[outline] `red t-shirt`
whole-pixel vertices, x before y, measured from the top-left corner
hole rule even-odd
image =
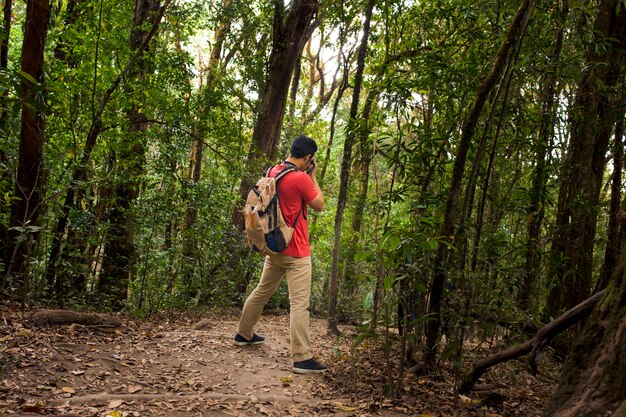
[[[316,198],[318,193],[313,184],[311,177],[303,171],[293,171],[285,175],[280,181],[278,185],[278,191],[281,210],[288,225],[292,226],[299,212],[300,213],[295,228],[293,238],[287,247],[282,253],[289,256],[296,257],[303,257],[310,256],[310,249],[308,227],[308,208],[307,203]],[[282,163],[270,169],[270,176],[274,176],[288,165]]]

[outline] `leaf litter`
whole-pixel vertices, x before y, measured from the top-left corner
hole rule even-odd
[[[356,347],[352,344],[355,328],[342,327],[344,337],[327,336],[325,321],[311,318],[311,337],[315,356],[329,366],[329,371],[320,375],[296,375],[292,373],[289,349],[289,319],[287,315],[270,315],[262,317],[256,330],[267,337],[265,345],[239,348],[232,343],[237,321],[236,315],[208,313],[198,318],[182,312],[140,322],[128,317],[120,317],[123,326],[112,331],[73,325],[28,328],[19,312],[3,306],[0,325],[0,415],[22,415],[156,416],[324,416],[389,417],[412,415],[428,417],[461,416],[539,416],[555,386],[555,376],[531,376],[522,361],[513,361],[487,374],[484,381],[497,386],[497,392],[456,397],[453,390],[459,379],[443,367],[439,375],[425,376],[405,375],[400,383],[393,381],[400,389],[395,400],[388,397],[389,382],[386,367],[398,359],[387,360],[381,342],[371,341]],[[554,375],[559,371],[555,365],[550,370]]]

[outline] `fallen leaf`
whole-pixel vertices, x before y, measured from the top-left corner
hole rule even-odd
[[[6,336],[5,336],[1,338],[0,337],[0,342],[4,342],[10,339],[10,337],[12,336],[8,335]]]
[[[108,408],[114,409],[120,407],[124,402],[124,400],[118,399],[117,400],[113,400],[108,403]]]
[[[69,372],[75,375],[81,375],[85,374],[85,371],[81,370],[73,370],[75,371],[71,371]]]
[[[346,412],[350,412],[355,411],[359,408],[348,406],[340,402],[334,402],[334,405],[340,410]]]
[[[106,417],[123,417],[123,414],[119,411],[115,410],[107,413]]]
[[[44,414],[45,410],[45,405],[42,403],[39,402],[35,403],[28,403],[24,404],[21,408],[21,411],[39,414]]]
[[[62,391],[66,393],[73,394],[75,394],[76,391],[73,388],[69,387],[65,386],[67,387],[62,387]]]
[[[291,382],[293,382],[293,376],[283,376],[285,377],[280,377],[280,379],[282,382],[283,386],[287,386],[290,385]]]
[[[192,379],[187,379],[184,383],[188,385],[191,386],[195,385],[195,381]]]
[[[141,386],[137,385],[132,385],[128,387],[128,392],[129,394],[133,394],[137,392],[142,390],[143,389]]]

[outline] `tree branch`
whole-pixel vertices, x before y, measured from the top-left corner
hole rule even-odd
[[[478,379],[492,367],[498,364],[521,356],[530,353],[531,367],[536,370],[535,359],[539,351],[546,341],[552,339],[557,335],[581,320],[589,316],[594,307],[597,303],[605,294],[605,289],[577,305],[560,316],[539,330],[533,338],[523,343],[508,348],[481,360],[475,363],[471,371],[466,375],[462,384],[459,389],[459,393],[466,393],[471,391]]]

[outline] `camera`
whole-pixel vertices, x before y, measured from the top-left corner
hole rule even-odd
[[[308,167],[306,171],[306,173],[310,175],[313,171],[316,165],[315,160],[315,158],[312,158]]]

